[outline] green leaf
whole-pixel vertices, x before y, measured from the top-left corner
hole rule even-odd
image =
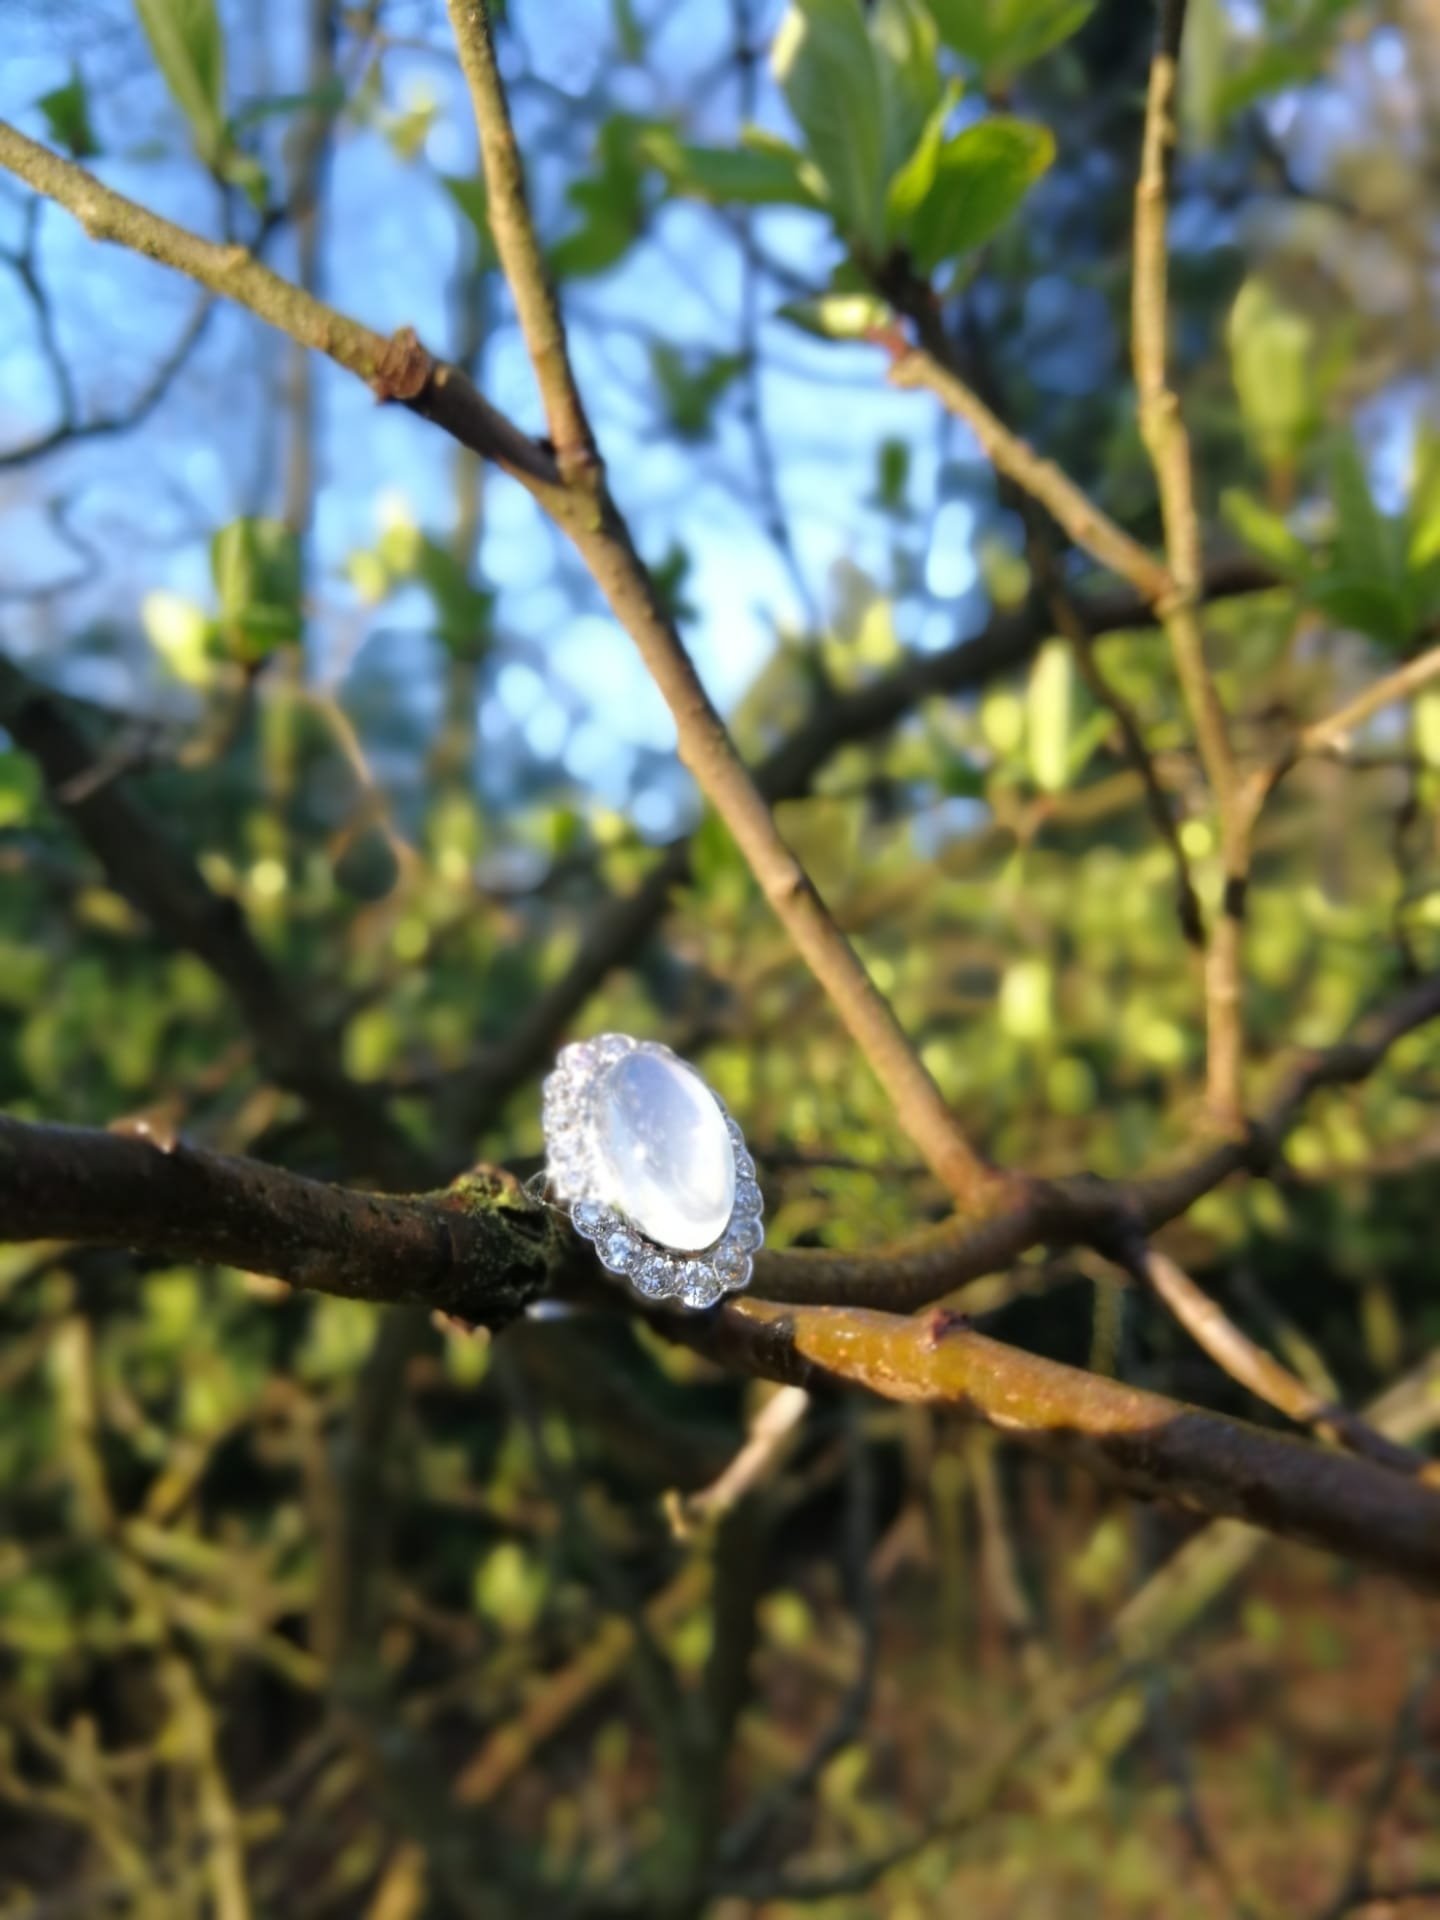
[[[715,406],[735,379],[746,369],[747,357],[743,354],[688,354],[666,342],[652,343],[651,364],[671,429],[679,439],[693,442],[705,439],[711,431]]]
[[[942,91],[938,65],[938,41],[933,17],[918,0],[874,0],[869,19],[869,32],[882,103],[883,176],[886,183],[907,163],[941,102]]]
[[[100,151],[90,120],[87,88],[78,68],[72,68],[72,77],[67,84],[43,95],[36,103],[44,116],[52,139],[67,150],[74,159],[83,160],[95,156]]]
[[[624,257],[642,230],[646,216],[645,181],[642,144],[651,129],[633,115],[614,114],[601,126],[597,144],[597,172],[573,184],[568,191],[569,204],[581,215],[580,224],[550,248],[549,263],[557,277],[584,277],[608,271]]]
[[[1414,475],[1406,515],[1408,528],[1407,561],[1412,572],[1420,572],[1440,558],[1440,435],[1426,425],[1418,431],[1414,459]]]
[[[487,193],[483,177],[441,174],[440,181],[454,203],[475,232],[477,250],[476,265],[483,270],[494,266],[497,258],[489,226]]]
[[[1252,276],[1240,289],[1226,325],[1232,376],[1240,404],[1243,422],[1261,458],[1270,466],[1292,462],[1313,434],[1320,418],[1313,372],[1316,333],[1309,319],[1285,305],[1263,280]]]
[[[1055,794],[1065,790],[1070,778],[1070,752],[1075,672],[1073,653],[1067,642],[1058,639],[1047,642],[1037,654],[1030,673],[1027,692],[1027,737],[1029,768],[1035,784],[1042,793]]]
[[[933,186],[945,143],[947,123],[963,92],[957,81],[948,86],[932,111],[906,161],[891,177],[887,191],[887,227],[892,239],[905,234],[914,215]]]
[[[157,63],[175,100],[190,123],[198,154],[207,165],[217,165],[227,143],[225,112],[225,46],[214,0],[133,0]]]
[[[1337,442],[1330,464],[1336,523],[1332,565],[1335,572],[1344,576],[1369,577],[1390,588],[1398,587],[1404,575],[1403,531],[1397,523],[1382,513],[1374,500],[1362,456],[1352,435]]]
[[[778,316],[805,331],[823,338],[845,340],[865,339],[890,320],[890,308],[883,299],[871,294],[831,293],[814,299],[786,303],[778,309]]]
[[[611,0],[612,19],[618,47],[623,58],[631,62],[640,62],[645,56],[645,37],[633,4],[631,0]]]
[[[1413,635],[1408,601],[1392,584],[1368,575],[1348,575],[1336,572],[1319,576],[1305,587],[1309,602],[1337,625],[1363,633],[1392,648],[1403,646]]]
[[[874,51],[859,0],[794,0],[775,38],[772,59],[775,76],[804,135],[807,150],[823,178],[839,224],[860,250],[877,255],[884,241],[885,142],[885,98]]]
[[[915,212],[909,241],[917,266],[926,273],[989,240],[1012,215],[1036,180],[1048,169],[1054,157],[1054,139],[1047,128],[997,115],[964,130],[942,147],[930,189]]]
[[[1225,0],[1190,0],[1185,23],[1184,56],[1179,74],[1181,119],[1188,138],[1196,145],[1209,147],[1215,139],[1222,121],[1222,97],[1229,32],[1229,18]]]
[[[247,517],[229,523],[215,535],[211,550],[212,573],[219,603],[219,634],[228,654],[250,664],[264,658],[280,646],[298,640],[302,629],[300,545],[294,531],[276,520]]]
[[[987,78],[1005,77],[1053,50],[1079,30],[1094,9],[1096,0],[930,0],[941,37],[948,46],[981,69]]]
[[[823,200],[804,179],[804,156],[781,140],[729,148],[710,148],[681,142],[670,127],[655,127],[648,132],[641,143],[641,154],[661,172],[672,191],[715,204],[822,206]]]
[[[1221,494],[1221,514],[1250,550],[1286,575],[1302,575],[1310,568],[1309,550],[1291,530],[1283,516],[1268,508],[1252,494],[1241,488],[1228,488]]]
[[[232,130],[302,113],[332,116],[344,107],[346,99],[345,83],[341,77],[336,76],[315,90],[259,96],[245,103],[230,117]]]

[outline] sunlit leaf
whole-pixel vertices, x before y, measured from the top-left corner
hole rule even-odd
[[[640,148],[645,157],[660,170],[673,191],[716,204],[821,206],[822,200],[806,182],[804,156],[784,142],[749,143],[734,147],[703,147],[681,141],[670,128],[653,128],[645,137]]]
[[[774,41],[773,69],[804,136],[807,151],[824,179],[839,222],[860,248],[877,252],[883,241],[885,174],[885,96],[860,0],[793,0]]]
[[[275,520],[247,517],[229,523],[215,535],[211,551],[212,571],[219,603],[219,627],[224,646],[234,657],[251,662],[261,659],[278,647],[299,639],[302,624],[300,548],[293,530]]]
[[[964,130],[944,145],[937,159],[933,183],[914,216],[909,242],[918,267],[926,273],[990,240],[1015,212],[1029,190],[1050,166],[1055,150],[1053,135],[1043,126],[995,116]]]
[[[217,165],[226,144],[225,96],[226,84],[225,42],[214,0],[133,0],[157,63],[175,100],[190,123],[198,154],[209,165]]]
[[[1288,575],[1306,572],[1310,563],[1310,556],[1304,544],[1293,532],[1282,515],[1267,507],[1251,493],[1241,488],[1227,488],[1221,496],[1221,509],[1225,519],[1252,552],[1276,568],[1277,572]]]
[[[1276,466],[1294,459],[1314,432],[1320,415],[1314,375],[1315,331],[1310,320],[1285,304],[1262,278],[1253,276],[1244,283],[1231,310],[1227,328],[1232,373],[1244,423],[1263,461]]]

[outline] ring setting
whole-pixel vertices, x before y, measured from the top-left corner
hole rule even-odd
[[[549,1190],[568,1205],[573,1227],[595,1246],[602,1265],[646,1301],[671,1301],[693,1309],[707,1308],[748,1285],[763,1237],[763,1201],[741,1128],[701,1076],[667,1047],[617,1034],[605,1034],[564,1047],[544,1084],[542,1108]]]

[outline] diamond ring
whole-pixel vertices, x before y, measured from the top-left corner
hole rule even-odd
[[[549,1190],[568,1204],[574,1229],[595,1245],[602,1264],[644,1298],[704,1309],[748,1284],[763,1235],[763,1202],[741,1129],[700,1075],[664,1045],[610,1033],[563,1048],[542,1092]]]

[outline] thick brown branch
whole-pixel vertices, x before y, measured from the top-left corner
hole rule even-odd
[[[1411,1481],[1349,1456],[1329,1454],[1001,1345],[944,1312],[923,1319],[834,1307],[797,1307],[749,1299],[707,1316],[666,1316],[665,1326],[722,1364],[804,1387],[830,1377],[898,1400],[955,1406],[1035,1445],[1059,1450],[1135,1489],[1209,1514],[1232,1516],[1430,1581],[1440,1579],[1440,1498]],[[0,1116],[0,1237],[126,1245],[151,1254],[237,1266],[353,1298],[424,1303],[478,1324],[502,1325],[542,1289],[580,1273],[577,1247],[551,1214],[530,1204],[503,1174],[476,1173],[445,1192],[390,1197],[329,1187],[267,1166],[157,1141],[148,1135],[43,1127]]]
[[[492,1328],[511,1320],[560,1268],[566,1244],[546,1212],[531,1205],[504,1176],[480,1172],[441,1192],[395,1197],[329,1186],[256,1161],[228,1157],[158,1138],[144,1130],[110,1131],[35,1126],[0,1114],[0,1240],[55,1240],[121,1246],[169,1258],[232,1266],[329,1293],[380,1303],[417,1302]]]
[[[812,1386],[828,1379],[859,1385],[887,1399],[955,1407],[1028,1443],[1080,1461],[1142,1496],[1162,1498],[1208,1515],[1233,1517],[1409,1576],[1429,1585],[1440,1583],[1440,1494],[1367,1461],[1323,1450],[1004,1346],[942,1311],[923,1319],[823,1307],[787,1307],[749,1301],[728,1306],[697,1343],[714,1357],[793,1385]]]

